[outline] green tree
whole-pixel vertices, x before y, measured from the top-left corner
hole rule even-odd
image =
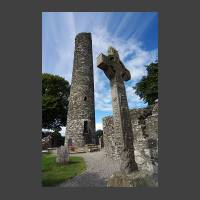
[[[147,66],[146,67],[147,72],[147,76],[143,76],[141,80],[137,83],[135,87],[132,87],[136,90],[135,92],[140,98],[144,100],[145,103],[148,103],[148,105],[152,105],[158,97],[158,63],[157,61],[152,63]]]
[[[99,139],[103,134],[103,130],[99,129],[95,132],[95,138],[97,146],[99,143]]]
[[[65,126],[66,125],[68,106],[68,99],[70,92],[70,86],[68,81],[67,81],[63,78],[59,76],[46,73],[43,73],[42,76],[42,128],[52,129],[55,131],[59,131],[61,130],[61,126]]]

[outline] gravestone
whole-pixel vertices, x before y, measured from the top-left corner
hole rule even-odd
[[[108,52],[108,57],[101,53],[97,58],[97,67],[103,70],[105,74],[110,81],[111,90],[112,94],[112,105],[113,111],[114,129],[116,138],[115,143],[116,149],[119,153],[121,161],[121,170],[128,173],[139,170],[135,161],[133,142],[133,135],[131,122],[128,105],[124,82],[130,80],[131,76],[129,71],[125,67],[121,61],[118,54],[117,50],[112,47],[109,47]]]
[[[65,146],[61,146],[57,148],[57,153],[56,162],[60,164],[67,164],[69,160],[69,152],[67,147]]]

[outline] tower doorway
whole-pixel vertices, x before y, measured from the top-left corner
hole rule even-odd
[[[84,121],[83,133],[85,144],[90,144],[91,142],[91,132],[88,125],[88,121]]]

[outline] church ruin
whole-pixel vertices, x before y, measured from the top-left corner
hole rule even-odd
[[[156,101],[155,104],[146,108],[138,108],[129,110],[134,138],[133,144],[134,146],[135,160],[138,166],[139,171],[146,172],[154,176],[156,183],[158,180],[158,101]],[[117,149],[116,143],[118,140],[114,131],[114,123],[113,116],[108,116],[103,118],[103,128],[104,144],[104,148],[106,156],[119,161],[120,155]]]

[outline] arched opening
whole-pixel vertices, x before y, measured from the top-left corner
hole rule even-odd
[[[83,134],[85,142],[85,144],[90,144],[92,142],[91,139],[91,132],[89,128],[88,121],[84,121]]]

